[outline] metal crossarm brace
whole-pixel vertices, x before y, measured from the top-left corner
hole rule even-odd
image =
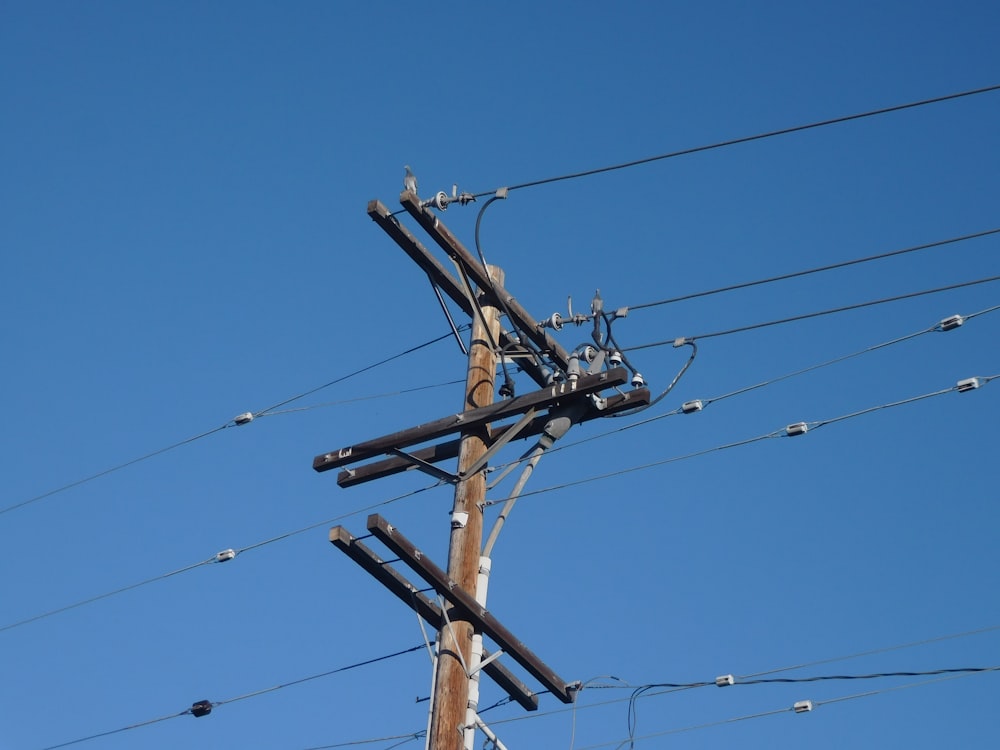
[[[331,529],[329,535],[331,543],[379,581],[392,593],[421,617],[432,627],[439,630],[443,617],[440,607],[365,545],[354,537],[342,525]],[[494,659],[489,661],[490,655],[484,648],[482,670],[501,688],[527,711],[537,710],[539,704],[538,697],[505,667]]]
[[[493,422],[522,414],[533,408],[545,408],[625,383],[628,378],[627,371],[621,367],[608,371],[580,377],[575,383],[559,383],[520,397],[473,409],[383,437],[315,456],[312,468],[320,472],[371,458],[458,432],[465,432],[488,425]]]
[[[461,588],[440,568],[429,559],[396,529],[378,514],[372,514],[367,521],[368,530],[429,584],[481,632],[488,636],[563,703],[573,703],[576,696],[576,684],[565,682],[545,664],[492,615],[488,610],[478,604],[474,598]]]
[[[409,452],[406,458],[388,458],[357,467],[343,470],[338,475],[337,482],[339,486],[345,488],[406,471],[414,467],[412,459],[430,464],[454,458],[458,455],[460,440],[452,440],[443,443]],[[640,388],[621,394],[616,394],[607,398],[605,408],[601,410],[591,404],[580,419],[580,423],[650,404],[651,397],[648,388]],[[525,438],[540,434],[551,417],[547,413],[535,417],[517,437]],[[503,438],[514,425],[503,425],[493,430],[492,436],[495,441]]]
[[[393,448],[388,451],[388,453],[412,467],[440,480],[452,484],[454,484],[460,481],[460,477],[456,475],[438,468],[432,464],[415,455]]]

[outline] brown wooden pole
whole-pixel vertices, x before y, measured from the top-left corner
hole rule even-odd
[[[439,653],[430,727],[430,750],[461,750],[469,695],[469,680],[463,665],[468,665],[471,658],[473,625],[462,619],[460,612],[448,607],[450,625],[443,623],[439,635]],[[475,596],[483,531],[482,505],[485,500],[486,486],[485,474],[480,472],[455,486],[449,553],[448,574],[463,590]],[[483,304],[484,321],[474,316],[469,351],[465,411],[492,404],[494,398],[497,355],[488,342],[499,340],[500,312],[498,308]],[[462,433],[458,466],[460,474],[472,466],[487,450],[486,426]],[[490,266],[490,272],[498,285],[503,285],[504,278],[502,270]]]

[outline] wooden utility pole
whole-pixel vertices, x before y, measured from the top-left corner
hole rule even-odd
[[[452,608],[447,608],[448,616],[439,633],[439,652],[431,715],[430,750],[462,750],[469,697],[469,676],[466,670],[472,658],[473,625]],[[476,590],[483,533],[482,505],[485,500],[486,481],[484,472],[480,471],[455,485],[449,550],[448,575],[461,589],[474,595]],[[482,307],[483,317],[474,314],[468,360],[465,411],[489,405],[493,402],[497,356],[493,343],[499,339],[500,311],[487,296]],[[488,425],[462,434],[459,452],[459,476],[475,464],[488,450]],[[488,271],[499,286],[504,282],[503,271],[491,266]]]
[[[517,663],[559,701],[573,704],[581,683],[564,681],[485,607],[490,563],[482,554],[486,486],[485,467],[509,441],[548,433],[552,420],[589,421],[650,404],[649,389],[620,390],[628,381],[628,371],[596,362],[589,371],[570,378],[571,357],[504,287],[503,271],[480,263],[414,193],[407,191],[400,196],[401,205],[454,262],[458,275],[456,279],[380,201],[370,201],[367,213],[417,264],[433,285],[440,303],[442,293],[473,320],[464,409],[430,422],[313,456],[313,467],[318,473],[340,468],[337,484],[346,487],[414,469],[455,485],[447,571],[437,565],[393,525],[376,513],[367,519],[368,532],[397,558],[386,561],[341,526],[330,530],[330,541],[439,632],[428,738],[429,750],[472,750],[477,727],[499,747],[503,747],[478,716],[479,669],[527,711],[538,710],[538,696],[497,658],[501,655]],[[517,358],[517,367],[535,381],[539,389],[494,403],[495,377],[499,355]],[[392,566],[398,562],[409,568],[440,597],[440,606]],[[454,473],[437,465],[458,456],[458,465]],[[499,306],[510,320],[512,331],[501,330]],[[483,645],[484,636],[499,648],[491,655]],[[418,446],[445,438],[449,441],[425,447]]]

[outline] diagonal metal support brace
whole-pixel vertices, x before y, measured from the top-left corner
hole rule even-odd
[[[495,441],[482,457],[471,465],[459,478],[463,481],[474,476],[488,464],[497,453],[508,443],[519,435],[524,429],[528,427],[535,418],[536,410],[531,408],[514,424],[502,433],[500,438]]]
[[[343,470],[338,474],[337,483],[344,488],[392,475],[411,469],[413,465],[403,459],[394,457]],[[592,402],[579,421],[584,422],[647,405],[651,401],[648,388],[639,388],[625,393],[613,394],[606,399],[603,408],[597,408]],[[411,455],[430,463],[434,463],[454,458],[458,455],[460,440],[451,440],[434,446],[413,450]],[[525,438],[541,433],[550,418],[546,413],[536,417],[528,427],[522,432],[521,437]],[[500,439],[512,425],[503,425],[492,429],[493,440]]]
[[[386,452],[401,459],[409,463],[415,468],[438,479],[453,484],[460,482],[460,477],[456,475],[441,469],[414,455],[410,454],[398,449],[391,449]]]
[[[533,408],[544,408],[584,397],[590,394],[625,383],[629,376],[624,368],[617,368],[592,375],[583,375],[576,383],[560,382],[522,396],[493,404],[468,410],[386,436],[354,445],[344,447],[315,457],[313,461],[314,470],[321,472],[347,465],[388,453],[393,449],[401,449],[456,433],[466,433],[524,413]]]

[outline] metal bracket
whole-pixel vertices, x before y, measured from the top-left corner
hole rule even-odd
[[[460,480],[464,481],[480,472],[504,446],[516,437],[532,422],[536,414],[536,408],[530,408],[517,422],[505,431],[479,459],[460,475]]]
[[[453,484],[460,482],[460,477],[437,467],[418,457],[395,448],[391,448],[386,452],[404,460],[409,463],[415,468],[438,479]]]

